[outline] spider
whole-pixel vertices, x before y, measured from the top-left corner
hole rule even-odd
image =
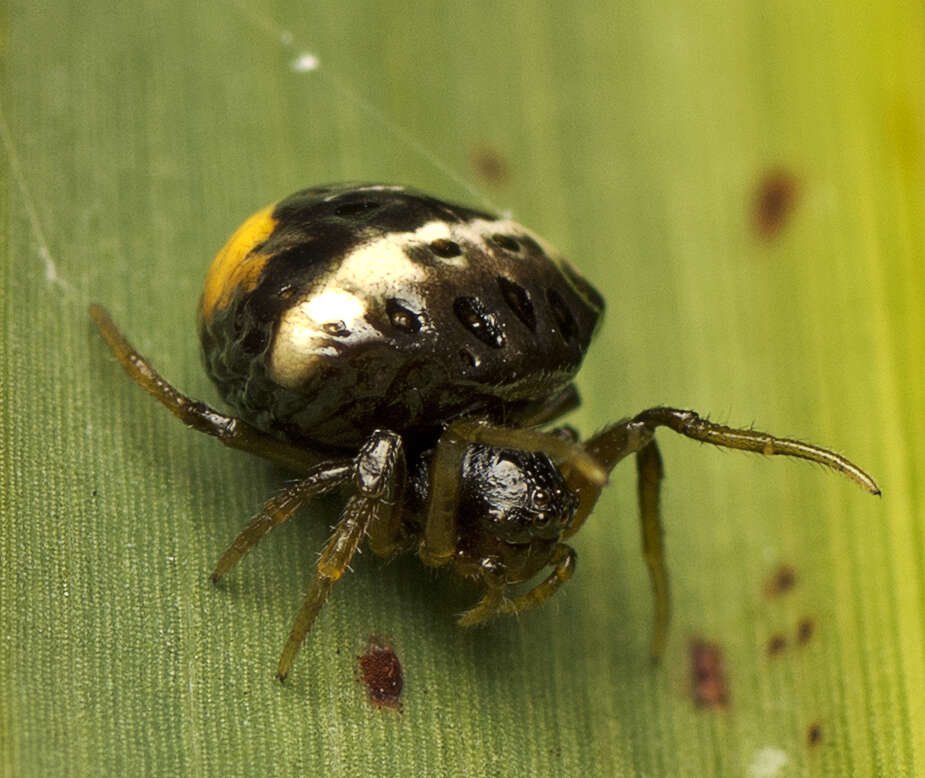
[[[130,344],[99,305],[90,308],[99,330],[129,375],[187,425],[230,445],[298,471],[300,479],[272,497],[225,551],[211,576],[217,582],[265,535],[315,496],[340,488],[347,494],[341,516],[324,550],[278,662],[277,677],[283,681],[314,620],[364,538],[377,556],[415,553],[427,566],[446,567],[481,586],[481,600],[458,617],[464,627],[542,606],[575,573],[576,553],[566,540],[579,531],[599,497],[611,470],[624,458],[635,454],[644,554],[655,598],[652,655],[663,653],[669,621],[669,592],[659,512],[659,489],[664,470],[654,435],[658,426],[715,446],[807,459],[841,472],[875,495],[880,491],[871,476],[837,453],[798,441],[713,423],[692,411],[658,406],[609,425],[583,442],[570,427],[546,428],[580,403],[573,380],[602,316],[605,300],[554,248],[520,224],[399,186],[342,184],[305,189],[255,213],[233,235],[211,264],[197,314],[206,370],[239,416],[228,416],[175,390]],[[508,597],[508,586],[531,580],[547,568],[550,572],[527,592]]]

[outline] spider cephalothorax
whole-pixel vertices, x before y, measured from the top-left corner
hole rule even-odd
[[[543,429],[580,403],[573,381],[605,308],[602,296],[547,243],[518,223],[442,201],[401,186],[337,185],[306,189],[257,212],[241,226],[211,264],[199,308],[199,328],[207,371],[240,418],[227,416],[176,391],[127,342],[101,307],[90,310],[105,339],[130,375],[187,424],[229,445],[275,461],[301,473],[298,481],[272,498],[225,552],[212,575],[216,581],[265,535],[315,495],[343,487],[347,499],[339,522],[323,553],[278,665],[277,676],[283,680],[311,624],[363,539],[381,556],[414,551],[427,566],[447,566],[482,586],[482,600],[459,617],[464,626],[540,606],[575,572],[575,551],[564,542],[588,517],[612,468],[623,458],[635,453],[644,550],[657,604],[652,652],[662,652],[668,624],[668,590],[658,506],[662,464],[653,436],[658,425],[717,446],[810,459],[842,472],[873,493],[880,493],[871,477],[843,457],[815,446],[709,422],[693,412],[659,406],[613,424],[583,442],[569,428]],[[507,586],[531,579],[546,567],[549,575],[524,593],[509,598]]]

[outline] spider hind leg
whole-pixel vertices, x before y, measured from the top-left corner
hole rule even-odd
[[[187,426],[216,438],[224,445],[260,456],[295,471],[303,471],[317,464],[321,458],[309,450],[277,439],[241,419],[225,415],[205,403],[191,399],[166,381],[154,368],[147,359],[138,352],[118,329],[105,309],[92,303],[89,312],[106,343],[132,380],[147,391]]]

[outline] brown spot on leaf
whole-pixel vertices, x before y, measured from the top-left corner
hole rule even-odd
[[[759,238],[765,240],[774,239],[787,223],[797,203],[799,196],[799,182],[793,174],[782,168],[768,170],[760,179],[753,198],[752,211],[753,229]]]
[[[814,622],[809,618],[803,618],[798,622],[797,629],[797,635],[796,639],[798,644],[805,644],[810,640],[814,632],[815,628]]]
[[[507,161],[500,151],[490,146],[485,145],[477,148],[471,153],[471,164],[476,174],[485,182],[493,186],[502,186],[508,183],[510,176],[510,169]]]
[[[692,694],[695,705],[701,708],[716,707],[725,707],[728,702],[728,689],[722,653],[718,645],[701,640],[696,639],[691,641],[689,653],[691,668]]]
[[[358,657],[360,678],[367,688],[369,699],[378,708],[388,707],[401,711],[400,697],[403,686],[403,670],[396,654],[388,643],[375,636],[370,636],[366,653]]]
[[[781,565],[772,575],[767,584],[766,590],[768,595],[772,597],[781,595],[793,589],[796,583],[797,578],[794,568],[788,565]]]
[[[774,656],[780,654],[786,647],[786,638],[781,634],[775,634],[768,640],[767,647],[767,654],[770,656]]]
[[[810,747],[813,747],[817,745],[821,742],[823,733],[822,728],[820,723],[814,722],[809,727],[807,731],[807,742]]]

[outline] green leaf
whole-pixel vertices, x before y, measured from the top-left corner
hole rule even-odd
[[[925,11],[907,0],[852,6],[824,3],[488,3],[104,2],[8,3],[0,36],[0,228],[2,353],[0,357],[0,775],[279,774],[916,775],[925,764],[925,540],[922,475],[925,434],[925,172],[923,168]],[[578,381],[585,405],[568,420],[585,432],[658,403],[688,406],[722,420],[835,446],[875,474],[885,493],[879,501],[819,468],[718,451],[660,432],[667,474],[662,504],[675,613],[667,653],[658,667],[647,661],[653,608],[636,523],[633,467],[622,467],[576,543],[577,576],[538,612],[464,632],[453,619],[478,593],[410,557],[386,564],[366,553],[337,586],[284,686],[273,679],[277,656],[338,506],[324,501],[277,531],[217,588],[207,581],[212,565],[246,520],[290,476],[189,432],[127,380],[90,324],[86,305],[98,300],[167,378],[196,398],[218,401],[199,364],[193,316],[205,268],[229,234],[252,210],[311,183],[352,179],[406,182],[448,198],[508,211],[559,246],[606,295],[609,313]],[[389,640],[404,667],[403,714],[374,708],[356,678],[357,658],[372,633]],[[700,708],[693,700],[690,647],[698,639],[721,649],[729,702]],[[794,570],[793,589],[771,596],[767,584],[782,566]],[[769,185],[770,226],[756,220],[756,194]]]

